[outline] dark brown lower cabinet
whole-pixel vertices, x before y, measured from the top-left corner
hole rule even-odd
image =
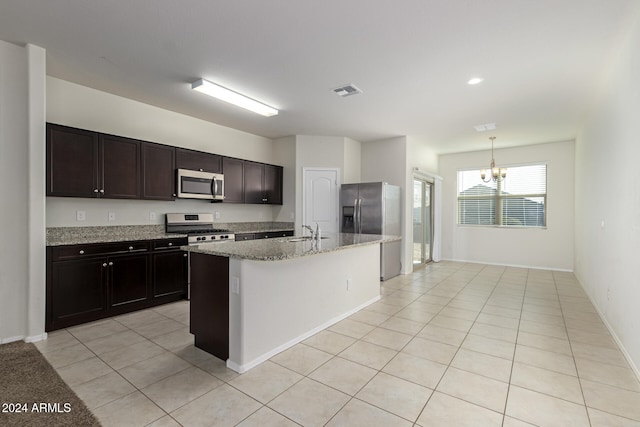
[[[51,264],[47,289],[47,325],[56,325],[55,329],[94,320],[107,309],[106,292],[106,259],[92,259],[90,260],[76,260],[56,262]]]
[[[109,301],[111,308],[119,308],[123,306],[142,302],[148,299],[150,295],[150,276],[149,272],[150,262],[150,254],[146,254],[117,256],[109,258],[108,265],[108,277],[109,281],[108,286],[110,290]]]
[[[180,245],[186,244],[186,238],[158,241],[143,241],[47,247],[46,332],[186,298],[187,280],[187,265],[183,252],[178,249]],[[170,250],[162,250],[162,244]]]
[[[152,264],[153,274],[153,296],[158,297],[170,295],[182,294],[186,293],[185,286],[187,282],[188,264],[188,258],[187,253],[179,250],[171,250],[165,252],[153,254]]]
[[[204,350],[222,360],[227,361],[229,354],[229,258],[218,256],[191,253],[190,259],[191,285],[190,308],[190,330],[194,337],[195,346]]]

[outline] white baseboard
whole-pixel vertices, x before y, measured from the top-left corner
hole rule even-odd
[[[226,362],[227,367],[232,370],[241,374],[246,372],[269,359],[279,353],[293,346],[344,319],[348,317],[369,305],[381,300],[381,296],[376,296],[376,297],[345,313],[333,318],[317,327],[310,330],[275,348],[244,364],[240,365],[228,359]]]
[[[499,263],[483,262],[475,260],[448,259],[441,259],[441,261],[445,261],[466,263],[479,264],[496,266],[500,266],[518,268],[522,268],[540,270],[546,270],[562,272],[573,272],[573,269],[566,269],[549,267],[512,264]]]
[[[46,332],[41,334],[27,337],[24,338],[25,342],[30,343],[46,340],[48,336],[48,335]]]
[[[0,340],[0,344],[5,344],[13,342],[18,341],[24,340],[26,338],[23,336],[16,336],[12,337],[2,338]]]
[[[606,317],[595,302],[582,283],[576,276],[576,279],[587,296],[591,303],[595,309],[619,348],[639,382],[640,380],[640,371],[627,351],[622,342],[617,335],[615,331],[609,323]]]
[[[43,333],[38,335],[28,337],[22,336],[24,335],[19,336],[9,337],[0,339],[0,344],[4,344],[13,342],[18,341],[23,341],[29,343],[31,343],[41,341],[47,339],[48,336],[47,333]]]

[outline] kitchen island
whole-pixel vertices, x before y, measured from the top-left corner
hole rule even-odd
[[[229,368],[241,373],[246,371],[284,350],[380,299],[380,243],[401,240],[396,236],[353,234],[337,234],[318,240],[295,237],[254,241],[195,245],[181,248],[190,252],[191,274],[191,331],[195,337],[195,345],[227,362]]]

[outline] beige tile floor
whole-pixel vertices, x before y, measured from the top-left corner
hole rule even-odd
[[[194,347],[188,328],[189,303],[185,301],[51,333],[48,339],[36,345],[105,426],[376,426],[640,426],[640,384],[574,276],[568,273],[449,262],[442,262],[382,283],[382,300],[281,353],[241,376],[227,369],[223,362]]]

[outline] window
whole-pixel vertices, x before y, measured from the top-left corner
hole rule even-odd
[[[458,171],[458,225],[490,225],[520,227],[546,227],[546,164],[539,164],[525,166],[509,167],[506,179],[501,182],[483,182],[480,176],[480,170]]]

